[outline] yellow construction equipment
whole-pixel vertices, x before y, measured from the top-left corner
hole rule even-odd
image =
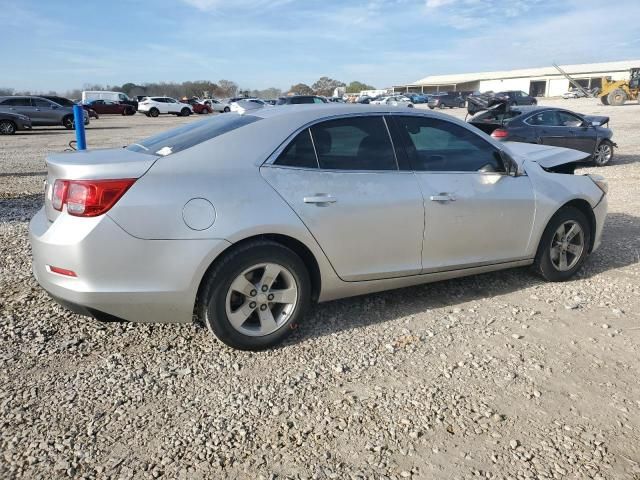
[[[630,71],[630,76],[629,80],[611,81],[608,77],[602,78],[602,89],[599,95],[602,103],[606,105],[621,106],[628,100],[636,100],[640,101],[640,68],[632,68]]]

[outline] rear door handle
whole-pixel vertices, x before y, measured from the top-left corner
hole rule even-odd
[[[441,194],[429,196],[431,201],[442,202],[452,202],[456,200],[456,199],[453,195],[445,193],[439,193]]]
[[[315,194],[317,195],[308,196],[304,197],[303,202],[309,204],[315,204],[321,206],[326,206],[330,204],[334,203],[338,200],[336,198],[328,194]]]

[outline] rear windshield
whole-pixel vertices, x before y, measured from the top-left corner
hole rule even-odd
[[[479,113],[473,117],[470,121],[480,123],[488,123],[505,125],[515,118],[521,115],[523,113],[515,110],[510,110],[505,112],[503,108],[498,110],[489,110]]]
[[[153,155],[166,156],[192,147],[206,141],[257,121],[262,118],[250,115],[224,114],[208,119],[191,123],[187,125],[166,131],[125,147],[131,151]]]

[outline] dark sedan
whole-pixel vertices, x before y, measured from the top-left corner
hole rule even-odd
[[[429,98],[428,103],[428,107],[431,109],[437,108],[441,108],[441,109],[446,107],[451,108],[460,107],[460,108],[465,106],[465,100],[459,93],[455,92],[449,92],[447,93],[434,95]]]
[[[28,116],[20,114],[5,112],[0,112],[0,134],[5,135],[15,134],[14,133],[19,130],[30,130],[32,126],[31,120]]]
[[[591,155],[590,159],[596,166],[604,166],[612,160],[616,144],[612,141],[613,132],[604,126],[609,122],[609,117],[597,116],[588,116],[558,108],[538,106],[524,106],[510,107],[503,103],[473,116],[468,122],[498,140],[549,145],[569,148],[585,152]]]
[[[92,109],[99,114],[109,114],[132,115],[136,113],[135,109],[132,105],[104,100],[94,100],[86,104]]]

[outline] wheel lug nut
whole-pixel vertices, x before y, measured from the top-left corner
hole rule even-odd
[[[257,290],[253,289],[252,291],[251,289],[250,295],[251,297],[255,297],[257,294]]]
[[[256,307],[257,303],[256,305],[256,302],[250,302],[249,306],[251,307],[249,308],[253,308],[252,309]]]
[[[265,311],[267,309],[267,305],[264,304],[260,306],[260,310],[263,311]]]
[[[268,290],[268,286],[267,285],[263,285],[261,288],[262,291],[265,292]]]
[[[268,296],[268,300],[271,301],[274,299],[274,295],[273,294],[269,294]]]

